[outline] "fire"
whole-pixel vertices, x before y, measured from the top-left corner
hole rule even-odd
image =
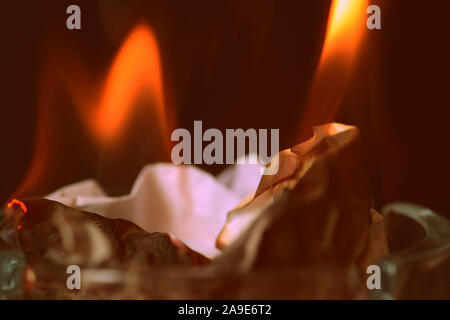
[[[351,59],[356,53],[356,49],[358,48],[365,26],[365,17],[366,9],[368,5],[368,1],[362,0],[334,0],[330,10],[330,16],[327,28],[327,33],[322,56],[321,59],[321,64],[325,63],[325,60],[332,58],[333,55],[347,55],[347,61]]]
[[[330,10],[325,40],[317,71],[313,83],[302,120],[300,139],[307,138],[313,126],[335,120],[338,111],[358,53],[364,33],[365,26],[366,10],[369,0],[333,0]]]
[[[156,106],[161,133],[163,137],[168,136],[168,128],[164,104],[162,74],[160,63],[160,59],[158,46],[154,36],[146,26],[140,25],[130,34],[117,55],[109,72],[105,85],[98,110],[93,120],[91,129],[97,133],[98,137],[108,142],[114,141],[117,136],[120,132],[138,94],[147,89],[153,96]]]
[[[294,153],[303,154],[311,150],[328,136],[333,136],[353,128],[353,127],[336,123],[331,123],[314,129],[314,136],[307,140],[313,127],[319,124],[331,122],[336,116],[348,81],[364,34],[366,9],[368,5],[368,0],[333,0],[330,10],[325,40],[317,71],[314,80],[300,129],[300,141],[306,141],[295,147],[295,151],[287,150],[280,152],[279,157],[281,158],[283,170],[277,175],[269,177],[265,176],[257,190],[254,198],[247,199],[239,206],[229,213],[226,225],[218,237],[216,245],[220,248],[224,248],[236,239],[257,217],[259,213],[273,202],[273,195],[266,190],[284,184],[289,185],[289,181],[297,169],[297,157]]]
[[[59,119],[57,115],[61,106],[56,103],[57,96],[68,92],[79,118],[99,149],[111,151],[119,145],[119,138],[127,127],[129,118],[136,108],[143,105],[138,103],[139,99],[145,99],[145,105],[151,106],[156,114],[155,118],[148,120],[149,133],[142,132],[142,137],[150,142],[155,129],[159,133],[157,139],[162,141],[165,156],[170,156],[170,134],[164,95],[163,80],[160,54],[156,38],[151,29],[143,24],[139,24],[132,30],[119,49],[109,69],[103,77],[94,76],[85,72],[86,68],[80,63],[80,59],[71,52],[62,52],[59,48],[51,50],[46,63],[43,64],[42,77],[39,83],[38,119],[34,150],[29,168],[21,184],[14,194],[15,196],[35,193],[37,187],[41,188],[53,178],[49,174],[54,162],[61,161],[61,150],[56,147],[67,144],[63,137],[59,137],[58,126]],[[74,159],[75,162],[83,159]]]

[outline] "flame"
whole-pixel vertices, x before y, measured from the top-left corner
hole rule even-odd
[[[167,136],[168,132],[164,103],[162,77],[160,62],[159,50],[154,36],[146,26],[140,25],[128,37],[115,59],[106,81],[98,111],[91,124],[91,130],[96,132],[98,137],[108,142],[114,141],[117,136],[120,132],[138,94],[146,88],[152,94],[155,102],[162,136]]]
[[[324,44],[318,67],[308,99],[302,121],[300,136],[301,140],[305,139],[313,126],[333,121],[336,116],[340,106],[358,53],[364,33],[365,26],[366,10],[369,0],[333,0],[331,5]]]
[[[121,46],[103,80],[86,73],[86,69],[72,52],[66,52],[62,54],[59,48],[51,50],[47,62],[43,64],[42,76],[40,82],[37,129],[34,146],[34,150],[28,170],[21,184],[14,193],[15,196],[27,194],[36,192],[37,187],[44,189],[43,185],[50,184],[49,180],[56,177],[47,175],[53,164],[59,161],[61,156],[61,150],[56,149],[56,145],[66,145],[64,138],[59,137],[57,112],[61,113],[62,106],[57,106],[55,101],[58,95],[64,92],[68,93],[81,120],[87,131],[95,139],[97,148],[104,150],[109,150],[117,145],[117,141],[123,132],[134,109],[140,106],[137,102],[138,98],[146,98],[157,115],[155,119],[149,120],[149,128],[156,127],[159,131],[159,138],[163,140],[163,145],[166,156],[170,154],[170,134],[164,95],[161,61],[157,40],[151,29],[143,24],[139,24],[130,33]]]
[[[321,64],[325,63],[325,60],[329,59],[333,56],[342,54],[349,55],[351,56],[347,58],[347,62],[355,54],[360,42],[365,26],[365,17],[366,9],[368,5],[368,1],[362,0],[334,0],[330,10],[330,16],[327,28],[327,34],[321,59]]]

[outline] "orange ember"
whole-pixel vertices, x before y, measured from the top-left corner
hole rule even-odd
[[[14,199],[8,203],[7,206],[8,208],[12,208],[14,206],[19,206],[24,213],[28,213],[26,212],[28,211],[26,206],[23,202],[16,199]]]

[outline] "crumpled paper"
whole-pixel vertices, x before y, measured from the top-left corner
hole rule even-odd
[[[215,262],[227,269],[245,272],[256,268],[287,267],[318,263],[365,266],[386,252],[386,239],[383,228],[377,227],[383,223],[383,217],[374,211],[370,211],[370,190],[362,156],[359,131],[356,127],[335,123],[315,127],[313,137],[305,142],[280,152],[272,161],[278,161],[280,170],[277,175],[267,175],[263,176],[253,198],[229,213],[226,224],[218,237],[217,245],[226,251]]]
[[[109,197],[96,181],[88,180],[66,186],[45,197],[74,208],[99,214],[108,218],[121,218],[133,222],[148,232],[166,232],[171,234],[182,241],[191,248],[210,258],[216,257],[220,252],[215,245],[216,238],[225,223],[228,212],[238,204],[248,195],[252,197],[261,178],[262,166],[246,161],[248,163],[227,168],[217,178],[202,170],[193,166],[179,166],[163,163],[147,165],[140,172],[129,194],[117,197]]]
[[[64,187],[47,196],[55,207],[48,210],[40,210],[34,205],[51,202],[40,198],[36,203],[26,202],[32,212],[55,212],[54,219],[58,218],[58,209],[64,207],[58,202],[77,209],[99,214],[105,217],[126,219],[150,232],[161,232],[165,234],[149,235],[136,226],[119,236],[120,240],[132,244],[133,261],[148,261],[159,255],[158,246],[175,245],[174,251],[164,251],[168,262],[178,255],[184,261],[184,252],[192,253],[189,257],[199,257],[198,252],[213,260],[213,264],[206,263],[200,270],[188,268],[185,272],[175,271],[179,278],[171,278],[173,274],[164,274],[161,279],[162,297],[179,293],[170,284],[185,290],[181,297],[192,297],[192,285],[204,283],[204,297],[253,297],[255,292],[267,298],[274,290],[254,284],[273,284],[278,288],[281,274],[289,284],[299,281],[287,292],[287,297],[327,297],[358,296],[364,282],[356,268],[365,266],[387,252],[383,218],[370,208],[370,192],[360,153],[360,142],[358,128],[332,123],[314,128],[314,136],[309,140],[279,153],[272,161],[278,161],[279,174],[262,176],[260,165],[239,165],[227,168],[223,173],[215,177],[193,166],[177,166],[169,164],[151,164],[142,169],[129,195],[110,198],[94,180],[88,180]],[[77,246],[66,245],[60,251],[45,252],[52,260],[75,261],[84,242],[95,239],[84,229],[75,234]],[[46,243],[52,240],[39,225],[32,230],[26,221],[20,232],[22,240],[31,240],[25,243],[33,248],[35,244],[44,248],[53,247]],[[88,259],[95,265],[103,265],[109,258],[97,261],[98,255],[90,255],[96,248],[86,244]],[[122,225],[123,219],[104,222],[109,226]],[[25,237],[31,231],[43,237],[35,243],[36,235]],[[59,228],[64,228],[65,223],[51,220]],[[35,214],[27,218],[46,221]],[[65,207],[65,215],[75,210]],[[97,215],[95,221],[107,220]],[[61,235],[67,235],[66,230],[60,230]],[[153,279],[160,279],[160,274]]]
[[[29,263],[33,265],[46,265],[63,266],[67,264],[74,264],[86,267],[110,267],[127,266],[134,264],[149,266],[166,265],[199,265],[208,264],[210,260],[192,250],[176,238],[166,233],[154,232],[150,234],[132,222],[122,219],[110,219],[94,213],[82,211],[51,200],[40,198],[27,198],[22,202],[27,210],[25,211],[18,205],[6,209],[8,223],[6,229],[14,230],[14,240],[10,247],[22,249]]]
[[[261,176],[261,166],[248,164],[229,167],[217,178],[193,166],[177,166],[170,164],[154,164],[146,166],[139,175],[130,194],[119,197],[108,197],[95,181],[89,180],[65,187],[46,197],[78,209],[96,213],[109,218],[122,218],[132,222],[149,232],[167,232],[184,242],[187,246],[224,266],[231,264],[233,269],[244,271],[257,266],[289,266],[317,261],[337,261],[345,263],[365,265],[379,255],[373,247],[375,237],[369,236],[375,227],[371,225],[381,219],[378,213],[370,211],[370,191],[360,152],[359,132],[356,127],[335,123],[315,127],[312,139],[280,152],[271,162],[278,161],[278,174]],[[225,250],[225,256],[218,249]]]

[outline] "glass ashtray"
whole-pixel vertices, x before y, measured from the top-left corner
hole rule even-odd
[[[68,289],[70,276],[63,267],[33,266],[33,269],[26,265],[24,254],[19,251],[0,251],[0,298],[5,299],[450,299],[450,224],[449,220],[424,207],[408,203],[393,203],[384,207],[381,211],[384,216],[390,254],[376,263],[381,269],[381,288],[369,290],[366,285],[367,274],[363,274],[358,267],[333,264],[320,264],[306,265],[293,268],[269,268],[239,274],[220,272],[214,265],[190,267],[164,267],[144,268],[135,265],[126,269],[81,269],[81,288],[74,290]]]

